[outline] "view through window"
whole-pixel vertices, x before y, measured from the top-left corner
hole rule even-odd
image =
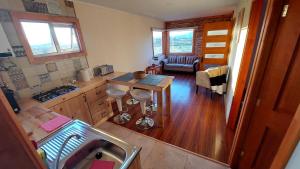
[[[193,42],[194,30],[192,29],[186,29],[182,30],[173,30],[169,31],[169,52],[172,53],[192,53],[193,51]]]
[[[162,40],[162,31],[153,31],[153,46],[154,58],[159,57],[157,56],[163,53]]]
[[[70,52],[76,52],[80,51],[79,45],[74,26],[72,24],[62,23],[57,24],[53,23],[42,22],[28,21],[21,21],[21,24],[33,54],[37,56],[47,56],[49,55]]]

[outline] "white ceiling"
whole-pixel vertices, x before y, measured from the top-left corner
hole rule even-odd
[[[81,1],[91,3],[108,7],[115,9],[126,11],[132,13],[151,17],[159,19],[165,21],[185,19],[216,15],[227,14],[233,11],[239,0],[79,0]]]

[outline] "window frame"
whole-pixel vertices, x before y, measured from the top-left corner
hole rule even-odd
[[[195,55],[195,37],[196,33],[194,32],[196,32],[195,28],[180,28],[176,29],[169,29],[167,32],[167,49],[168,55],[184,55],[186,56],[191,55]],[[172,53],[170,50],[170,31],[175,31],[177,30],[193,30],[192,48],[192,52],[188,53],[184,53],[184,52],[182,53],[178,52],[180,53],[176,52],[178,53]]]
[[[30,63],[36,64],[43,63],[50,61],[58,60],[63,59],[74,57],[85,56],[87,55],[86,48],[84,43],[79,21],[78,19],[74,17],[60,16],[27,12],[20,12],[12,11],[11,13],[12,19],[18,35],[23,46],[24,46],[25,52],[28,58]],[[32,51],[29,43],[26,37],[25,33],[21,24],[22,21],[48,23],[50,28],[50,31],[54,31],[54,26],[57,23],[67,24],[71,24],[75,27],[74,28],[77,38],[79,49],[79,51],[60,52],[59,45],[60,44],[56,44],[57,42],[57,38],[55,33],[51,32],[51,36],[54,42],[55,46],[57,50],[57,53],[41,55],[34,55]],[[51,26],[52,28],[53,30],[51,30]]]
[[[152,37],[152,45],[153,55],[153,59],[155,59],[160,55],[164,55],[165,52],[163,51],[165,51],[164,44],[165,43],[164,40],[165,42],[164,37],[165,31],[162,29],[157,28],[153,28],[151,29]],[[158,31],[162,33],[162,52],[159,54],[155,55],[154,52],[154,40],[153,33],[154,31]]]

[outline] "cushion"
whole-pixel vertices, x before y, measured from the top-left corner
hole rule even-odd
[[[177,56],[177,63],[180,64],[185,64],[186,62],[186,57],[184,56]]]
[[[171,63],[167,63],[169,64],[166,64],[166,66],[171,67],[183,67],[184,64]]]
[[[176,63],[177,61],[177,57],[175,56],[168,56],[168,63]]]
[[[187,56],[186,59],[186,64],[193,64],[196,59],[197,61],[197,57],[195,56]]]
[[[189,68],[193,69],[193,65],[191,64],[185,64],[181,65],[181,67],[188,68]]]

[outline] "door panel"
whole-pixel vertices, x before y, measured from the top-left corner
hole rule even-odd
[[[246,139],[242,149],[244,155],[239,162],[239,168],[244,169],[250,168],[265,169],[269,167],[275,155],[294,114],[300,101],[300,78],[299,74],[300,70],[300,55],[299,50],[300,46],[299,42],[300,26],[300,21],[298,18],[300,7],[300,1],[296,0],[290,0],[288,14],[286,17],[281,19],[276,36],[265,72],[258,99],[247,133]]]
[[[65,103],[61,103],[59,104],[54,106],[50,108],[49,109],[55,112],[68,117],[72,118],[72,115],[70,114],[69,113]]]
[[[231,36],[232,24],[233,23],[229,21],[225,21],[223,22],[218,22],[208,23],[204,24],[203,33],[202,52],[203,50],[203,64],[217,64],[226,65],[227,63],[227,56],[229,51]],[[214,44],[215,45],[210,45],[210,44]]]
[[[92,124],[92,120],[91,119],[89,109],[86,100],[86,96],[83,94],[69,100],[65,102],[68,109],[69,114],[71,114],[72,118],[73,119],[77,119],[81,120],[90,124]]]

